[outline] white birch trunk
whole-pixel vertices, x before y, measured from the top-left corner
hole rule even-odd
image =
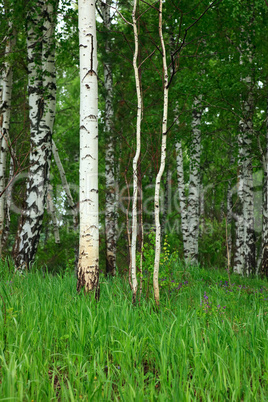
[[[9,131],[10,123],[11,101],[12,94],[13,74],[13,70],[8,60],[4,64],[2,75],[2,96],[0,110],[0,142],[1,146],[0,155],[0,194],[5,190],[6,184],[6,173],[7,155],[9,144]],[[0,198],[0,257],[2,253],[2,239],[4,227],[6,194],[4,193]],[[5,49],[5,54],[8,55],[10,54],[14,45],[14,39],[8,38],[7,43]],[[10,23],[10,35],[12,35],[12,26]]]
[[[29,105],[29,115],[31,127],[31,141],[30,164],[26,192],[25,209],[19,227],[14,248],[15,263],[17,268],[21,271],[29,267],[35,256],[39,240],[43,218],[47,191],[47,183],[51,157],[51,143],[53,126],[55,111],[55,92],[56,88],[55,81],[54,50],[54,44],[55,10],[49,3],[39,0],[36,5],[36,9],[31,9],[28,20],[28,35],[27,39],[28,67],[29,72],[28,79]],[[41,61],[42,74],[40,74],[40,59]],[[39,36],[42,31],[42,37]]]
[[[255,243],[254,220],[254,205],[253,182],[252,157],[252,146],[253,126],[252,119],[254,103],[251,88],[250,87],[248,100],[245,103],[245,113],[246,115],[244,125],[244,144],[245,148],[244,175],[244,203],[243,208],[245,228],[245,274],[248,275],[253,273],[255,274],[256,263],[255,256]],[[247,81],[249,85],[251,87],[251,79],[252,78],[248,77]]]
[[[105,175],[106,187],[105,210],[105,222],[106,244],[106,273],[114,276],[116,272],[116,233],[115,216],[116,212],[115,209],[116,205],[115,194],[116,191],[115,186],[115,160],[114,156],[115,152],[114,147],[113,124],[113,117],[114,113],[113,108],[113,83],[111,66],[109,61],[104,62],[104,75],[105,97],[105,130],[107,145],[105,155]],[[106,55],[109,59],[111,53],[109,33],[111,29],[111,22],[110,7],[113,0],[106,0],[106,4],[102,3],[103,24],[107,32],[107,38],[105,44],[105,49]]]
[[[230,262],[232,258],[233,249],[232,240],[231,227],[233,214],[233,210],[232,191],[232,180],[230,179],[228,180],[227,193],[227,211],[226,215],[227,225],[227,231],[228,235],[227,236],[227,244],[228,252],[229,256],[227,254],[227,258],[228,260],[228,257]],[[233,165],[234,161],[234,157],[230,157],[230,164]]]
[[[192,124],[192,129],[193,135],[190,152],[190,171],[189,184],[188,207],[188,234],[187,238],[189,253],[186,257],[186,261],[193,265],[198,264],[198,249],[199,227],[200,212],[199,208],[200,196],[200,168],[201,146],[201,132],[200,128],[202,112],[201,107],[201,102],[202,96],[195,97]]]
[[[155,223],[156,236],[155,239],[155,256],[154,265],[153,280],[154,296],[156,304],[158,306],[160,301],[159,284],[158,278],[159,276],[159,270],[161,247],[161,236],[160,213],[160,191],[161,179],[165,168],[166,152],[167,130],[168,106],[168,73],[166,57],[166,52],[162,29],[162,11],[163,1],[161,0],[159,2],[159,35],[161,43],[162,55],[163,70],[164,76],[164,100],[163,107],[162,130],[161,159],[160,167],[156,178],[155,191],[154,201]]]
[[[95,2],[88,0],[78,0],[80,62],[80,230],[79,253],[77,287],[78,293],[83,287],[85,292],[94,291],[97,300],[99,297],[99,227],[98,204],[98,96],[97,73],[97,42],[96,33]]]
[[[177,141],[175,145],[176,149],[176,159],[177,175],[178,193],[180,205],[181,221],[182,239],[183,237],[184,254],[186,261],[190,252],[188,238],[188,229],[189,231],[188,223],[187,200],[186,201],[185,190],[184,172],[183,163],[183,157],[182,146],[181,141]]]
[[[243,166],[244,154],[244,150],[241,132],[238,137],[239,155],[239,161],[238,166],[239,164],[238,177],[238,185],[237,183],[238,188],[237,192],[238,198],[238,207],[240,211],[236,214],[236,245],[234,261],[234,265],[233,272],[242,275],[244,271],[245,253],[244,246],[245,242],[244,233],[244,218],[243,214],[244,196],[244,175],[243,177],[244,171]]]
[[[59,171],[60,176],[63,188],[67,197],[67,200],[73,216],[73,220],[74,230],[76,230],[78,224],[77,213],[76,205],[75,205],[66,176],[64,168],[61,162],[61,161],[58,150],[54,141],[53,139],[52,142],[52,151],[55,162]]]
[[[262,255],[260,271],[261,275],[268,278],[268,105],[267,103],[266,126],[266,146],[264,170],[264,175],[263,198],[263,214],[262,235]]]
[[[132,282],[133,302],[134,304],[136,302],[136,298],[138,286],[136,270],[136,255],[137,233],[137,208],[138,186],[138,161],[140,156],[141,144],[141,132],[142,110],[142,99],[140,83],[137,61],[138,55],[139,44],[138,39],[138,34],[136,18],[136,14],[137,0],[134,0],[134,4],[132,14],[133,27],[135,44],[135,49],[133,59],[133,65],[135,77],[136,90],[137,98],[137,111],[136,134],[136,151],[135,155],[133,159],[133,188],[132,211],[132,226],[131,249],[131,256],[130,260],[131,266],[131,278]]]

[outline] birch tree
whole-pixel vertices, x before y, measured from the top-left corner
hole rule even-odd
[[[188,229],[187,236],[188,234],[189,254],[185,258],[193,265],[198,264],[198,247],[199,227],[200,209],[199,211],[200,201],[200,168],[201,146],[201,132],[200,128],[202,112],[201,105],[202,96],[194,98],[194,107],[192,117],[192,135],[193,133],[190,149],[190,171],[189,184],[188,207]]]
[[[80,180],[80,229],[79,252],[77,287],[78,293],[83,287],[85,292],[94,291],[97,299],[99,296],[99,228],[98,205],[98,97],[97,74],[97,50],[95,8],[95,2],[88,0],[78,0],[80,63]]]
[[[9,31],[7,35],[6,41],[5,52],[6,59],[2,73],[1,84],[2,88],[2,96],[0,110],[0,128],[1,132],[0,141],[1,146],[0,153],[0,195],[5,190],[6,182],[7,155],[10,144],[9,132],[10,124],[11,102],[12,93],[13,77],[13,70],[12,66],[10,62],[10,55],[14,47],[15,43],[14,33],[12,28],[12,24],[9,22]],[[5,208],[6,194],[4,193],[0,198],[0,256],[2,253],[2,239],[4,227],[4,220]]]
[[[159,305],[160,298],[158,277],[159,275],[159,270],[161,247],[161,235],[160,212],[160,189],[161,179],[165,168],[166,152],[167,130],[168,108],[168,70],[167,65],[165,43],[164,41],[162,28],[163,28],[162,12],[163,6],[163,1],[161,0],[159,2],[159,35],[161,44],[162,56],[163,71],[164,77],[164,87],[163,91],[164,99],[163,107],[162,128],[161,158],[160,167],[156,178],[155,189],[154,202],[155,224],[156,235],[155,240],[155,254],[154,265],[153,280],[154,296],[156,305]]]
[[[262,276],[268,277],[268,104],[267,102],[266,121],[266,140],[264,158],[264,174],[263,197],[263,212],[262,233],[262,242],[261,259],[261,263],[260,272]]]
[[[135,49],[133,59],[133,65],[135,77],[136,90],[137,98],[137,110],[136,133],[136,151],[135,155],[133,159],[133,188],[132,211],[132,221],[131,254],[130,260],[131,268],[131,274],[133,298],[133,303],[136,303],[136,298],[138,286],[136,270],[136,255],[137,233],[137,208],[138,186],[138,162],[140,157],[141,145],[141,132],[142,110],[142,99],[140,81],[138,67],[137,62],[139,47],[139,42],[136,16],[137,0],[134,0],[132,15],[133,26],[135,45]]]
[[[106,187],[105,210],[105,223],[106,245],[106,273],[114,276],[116,271],[116,216],[116,191],[115,168],[115,155],[113,129],[113,117],[114,113],[113,108],[113,86],[112,67],[109,59],[111,56],[110,34],[111,28],[111,6],[112,0],[106,0],[106,3],[102,2],[101,5],[103,20],[103,24],[106,32],[105,49],[104,76],[105,98],[105,127],[104,131],[107,139],[107,144],[105,154],[105,175]]]
[[[253,184],[252,155],[253,121],[254,105],[253,88],[254,86],[250,72],[243,80],[247,94],[246,99],[241,101],[241,108],[242,118],[240,122],[240,131],[238,139],[239,145],[239,182],[238,195],[241,207],[241,213],[236,222],[236,248],[235,265],[234,270],[236,273],[248,275],[255,271],[256,266],[255,255],[254,211]],[[252,48],[253,47],[247,34],[246,45],[246,49],[243,53],[241,50],[240,61],[240,65],[243,65],[245,59],[251,70],[251,66],[253,61]],[[243,28],[241,33],[244,33]]]
[[[28,14],[27,37],[28,72],[29,114],[31,129],[31,139],[30,168],[28,174],[26,193],[25,208],[22,214],[13,250],[16,267],[21,271],[29,267],[35,256],[39,240],[42,224],[46,200],[48,179],[51,157],[51,145],[52,135],[55,113],[55,91],[56,93],[54,42],[55,16],[57,7],[57,2],[46,2],[38,0],[34,8],[32,4]]]

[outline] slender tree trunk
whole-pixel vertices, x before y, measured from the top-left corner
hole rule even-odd
[[[48,176],[51,158],[51,146],[52,134],[55,112],[55,96],[56,88],[55,77],[54,46],[55,8],[49,3],[39,0],[36,5],[35,9],[31,8],[28,18],[28,35],[27,40],[28,62],[28,71],[29,113],[31,128],[31,138],[30,169],[29,169],[25,201],[26,207],[22,215],[13,251],[15,259],[16,267],[21,271],[29,267],[35,256],[39,240],[43,218],[47,191]],[[40,75],[40,59],[42,62],[42,72]],[[39,36],[42,31],[42,37]]]
[[[201,132],[200,128],[202,112],[201,105],[201,96],[195,98],[194,102],[194,106],[192,124],[193,137],[190,150],[190,171],[189,184],[188,207],[188,233],[187,240],[189,247],[189,254],[185,257],[192,266],[198,263],[198,248],[199,228],[200,212],[199,208],[200,202],[200,168],[201,146]]]
[[[105,173],[106,187],[105,210],[105,222],[106,244],[106,273],[114,276],[116,272],[116,246],[115,205],[115,156],[113,128],[113,117],[114,113],[113,108],[113,84],[111,63],[110,63],[109,58],[111,55],[110,39],[109,35],[111,28],[111,22],[110,7],[113,0],[106,0],[106,4],[102,3],[103,23],[106,30],[106,34],[105,51],[107,58],[104,64],[104,75],[105,97],[105,132],[107,144],[105,155]]]
[[[1,146],[0,155],[0,194],[3,192],[6,186],[6,174],[7,154],[9,146],[9,131],[10,123],[11,101],[12,94],[13,76],[13,71],[12,67],[7,60],[4,64],[2,75],[2,98],[0,110],[0,142]],[[4,226],[4,221],[6,197],[6,192],[0,198],[0,256],[2,253],[2,241]],[[10,54],[14,45],[14,39],[12,39],[12,26],[10,23],[10,33],[11,37],[7,39],[7,43],[5,49],[5,54],[8,55]]]
[[[80,61],[80,231],[79,254],[77,286],[78,293],[83,287],[85,292],[94,291],[97,300],[99,297],[99,231],[98,196],[98,96],[97,73],[97,50],[95,8],[95,2],[88,0],[78,0],[79,33]]]
[[[73,200],[73,198],[70,189],[63,166],[61,162],[58,150],[55,144],[54,140],[52,140],[52,151],[54,159],[58,168],[63,188],[66,194],[68,203],[71,210],[71,212],[73,216],[73,220],[74,230],[76,230],[78,225],[78,221],[76,205]]]
[[[232,226],[233,209],[232,190],[232,180],[230,179],[228,180],[227,193],[227,211],[226,216],[227,222],[227,232],[228,236],[227,237],[227,241],[229,257],[229,261],[232,261],[233,246],[232,241],[231,224]],[[235,158],[231,157],[230,162],[231,166],[234,163],[234,159]]]
[[[154,296],[157,307],[160,301],[159,284],[158,278],[159,274],[159,270],[161,247],[161,236],[160,213],[160,189],[161,179],[165,168],[166,152],[167,130],[168,106],[168,73],[166,57],[166,52],[162,29],[162,12],[163,4],[162,0],[159,0],[159,35],[161,43],[162,55],[163,70],[164,76],[164,102],[163,107],[162,130],[161,159],[160,167],[156,179],[154,200],[155,222],[156,235],[155,240],[155,256],[154,265],[153,280]]]
[[[132,289],[133,295],[133,303],[136,303],[136,298],[138,286],[136,270],[136,259],[137,237],[137,209],[138,185],[138,162],[140,157],[141,143],[141,132],[142,110],[142,98],[140,81],[138,67],[137,62],[139,47],[139,43],[136,16],[137,0],[134,0],[134,4],[132,14],[133,27],[135,44],[135,49],[133,59],[133,65],[135,76],[136,89],[137,97],[137,112],[136,135],[136,151],[135,155],[133,159],[133,189],[132,212],[132,227],[131,250],[131,260],[130,258],[131,266]]]

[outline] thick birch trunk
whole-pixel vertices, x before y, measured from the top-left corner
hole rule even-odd
[[[261,266],[260,270],[261,276],[264,276],[268,278],[268,106],[267,104],[266,125],[266,146],[264,171],[264,175],[263,198],[263,215],[262,236],[262,255]]]
[[[137,0],[134,0],[134,4],[132,14],[133,27],[135,44],[135,49],[133,59],[133,65],[135,77],[137,100],[137,112],[136,135],[136,151],[135,155],[133,159],[133,189],[132,212],[132,227],[131,250],[131,256],[130,260],[131,266],[131,278],[132,282],[133,302],[134,304],[136,302],[136,298],[138,286],[136,270],[136,258],[137,236],[137,208],[138,186],[138,163],[140,155],[141,145],[141,132],[142,110],[142,98],[140,82],[138,67],[137,62],[139,46],[137,25],[136,18],[136,14]]]
[[[68,203],[71,210],[71,212],[73,216],[73,222],[74,230],[76,230],[78,225],[77,212],[76,206],[74,202],[66,176],[59,154],[58,150],[55,144],[54,140],[52,140],[52,151],[54,159],[58,168],[63,188],[66,194]]]
[[[77,288],[78,293],[83,287],[85,292],[94,291],[97,300],[99,297],[99,227],[98,204],[98,96],[97,73],[97,50],[95,8],[95,3],[88,0],[78,0],[79,29],[80,63],[80,230],[79,253]]]
[[[106,187],[105,210],[105,222],[106,244],[106,273],[114,276],[116,272],[116,236],[115,215],[116,213],[115,208],[116,204],[115,195],[115,160],[114,156],[115,152],[114,147],[113,124],[113,117],[114,113],[113,108],[113,83],[111,66],[109,60],[104,63],[104,74],[105,98],[105,130],[107,145],[105,156],[105,175]],[[107,37],[105,47],[106,56],[109,58],[111,53],[109,33],[111,28],[111,24],[110,7],[112,2],[111,0],[107,0],[106,4],[102,3],[103,24],[107,32]]]
[[[153,280],[154,296],[156,305],[159,305],[160,299],[159,287],[159,283],[158,279],[159,273],[160,256],[161,248],[161,236],[160,213],[160,191],[161,179],[165,168],[166,152],[167,129],[168,107],[168,73],[166,57],[166,52],[164,40],[162,30],[162,8],[163,4],[162,0],[159,0],[159,35],[161,43],[162,53],[162,58],[164,77],[164,100],[163,107],[162,130],[161,159],[159,171],[156,178],[155,191],[154,201],[155,223],[156,236],[155,239],[155,256],[154,265]]]
[[[51,4],[44,5],[44,1],[38,1],[35,10],[32,9],[28,19],[28,35],[27,39],[28,67],[29,72],[28,81],[29,103],[29,115],[31,127],[31,141],[30,164],[26,192],[25,209],[23,212],[14,247],[14,254],[16,267],[21,271],[28,267],[35,257],[40,235],[45,205],[47,189],[47,183],[51,157],[51,142],[55,111],[55,93],[56,89],[55,78],[54,51],[54,41],[55,11]],[[40,59],[42,62],[42,74],[40,74]],[[41,30],[42,34],[42,41],[38,34]]]
[[[199,223],[200,213],[199,209],[200,195],[200,168],[201,146],[201,132],[200,128],[202,112],[201,105],[201,96],[195,98],[194,102],[194,106],[192,124],[193,140],[192,138],[190,153],[190,171],[189,184],[188,207],[188,234],[187,239],[189,247],[189,254],[185,257],[192,266],[198,263],[198,249],[199,227]]]
[[[9,62],[5,62],[3,71],[2,76],[2,100],[0,110],[0,141],[1,145],[0,156],[0,194],[3,192],[6,186],[6,171],[7,155],[9,144],[9,132],[10,122],[11,102],[12,92],[13,76],[13,72],[12,67]],[[4,227],[5,204],[6,200],[6,194],[4,193],[0,198],[0,256],[2,253],[2,239]],[[14,45],[14,39],[9,38],[6,45],[5,52],[6,55],[10,54]],[[12,26],[10,26],[10,31],[12,31]],[[9,33],[12,35],[12,32]]]

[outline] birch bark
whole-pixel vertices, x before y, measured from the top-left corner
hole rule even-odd
[[[131,266],[131,278],[132,282],[133,302],[134,304],[136,302],[136,298],[138,286],[136,270],[136,258],[137,236],[137,208],[138,186],[138,163],[140,155],[141,145],[141,132],[142,110],[142,99],[138,67],[137,63],[139,44],[137,25],[136,16],[137,0],[134,0],[134,4],[132,14],[133,27],[135,44],[135,49],[133,59],[133,65],[135,77],[136,90],[137,98],[137,111],[136,134],[136,151],[135,155],[133,159],[133,188],[132,211],[132,226],[131,249],[131,256],[130,260]]]
[[[238,207],[239,211],[236,215],[236,250],[234,258],[234,266],[233,271],[238,274],[243,274],[244,268],[244,261],[245,256],[244,245],[245,240],[244,237],[244,218],[243,214],[244,196],[244,179],[243,175],[244,171],[243,166],[244,155],[243,138],[240,132],[238,137],[239,157],[238,166],[239,164],[238,175],[238,182],[237,186],[238,186],[237,192],[238,198]]]
[[[0,156],[0,194],[4,191],[6,184],[6,173],[7,155],[9,143],[9,132],[10,122],[11,102],[12,93],[13,75],[13,70],[11,65],[7,59],[4,64],[2,75],[2,97],[0,111],[0,141],[1,145]],[[4,227],[4,222],[5,218],[4,216],[6,197],[5,192],[0,198],[0,256],[2,253],[2,239]],[[12,38],[13,34],[12,30],[12,26],[10,23],[10,29],[9,35],[11,36],[7,39],[7,43],[5,49],[5,54],[7,58],[12,50],[16,41]]]
[[[95,8],[95,3],[88,0],[78,0],[78,7],[79,35],[80,59],[80,231],[77,288],[78,293],[83,287],[85,292],[94,291],[97,300],[99,297],[99,228],[98,205],[98,97],[97,74],[97,50]]]
[[[182,236],[183,238],[184,254],[186,261],[190,252],[188,238],[189,238],[188,231],[189,230],[188,223],[188,219],[187,202],[185,192],[184,170],[183,165],[183,158],[182,145],[180,140],[175,143],[176,151],[176,161],[177,173],[178,193],[180,205],[181,221]]]
[[[107,58],[104,64],[104,75],[105,97],[105,129],[104,129],[107,139],[107,145],[105,153],[105,175],[106,187],[105,210],[105,222],[106,244],[106,273],[114,276],[116,272],[116,226],[115,221],[116,207],[115,170],[115,157],[113,129],[113,117],[114,113],[113,108],[113,84],[111,63],[110,63],[109,58],[111,55],[111,51],[109,35],[111,28],[111,17],[110,13],[112,0],[106,0],[106,4],[102,3],[103,24],[107,32],[105,44],[105,51]]]
[[[162,130],[161,157],[161,161],[159,170],[156,179],[154,201],[155,223],[156,236],[155,239],[155,254],[154,265],[153,280],[154,296],[157,307],[160,301],[159,284],[158,278],[159,276],[160,252],[161,252],[161,235],[160,212],[160,189],[161,179],[165,168],[166,152],[167,130],[168,106],[168,73],[166,57],[166,52],[162,29],[162,15],[163,1],[161,0],[159,2],[159,35],[161,43],[162,55],[163,70],[164,76],[164,100],[163,107]]]
[[[25,203],[26,207],[23,211],[13,251],[16,266],[18,270],[22,271],[29,266],[35,256],[39,240],[43,218],[47,191],[47,183],[51,157],[51,142],[55,111],[55,93],[56,89],[55,78],[54,49],[54,36],[56,3],[47,3],[40,0],[36,2],[36,7],[31,9],[28,16],[28,34],[27,38],[28,70],[29,114],[31,129],[31,141],[30,164],[27,183]],[[40,32],[42,32],[42,38],[40,38]]]
[[[200,210],[199,212],[200,188],[200,168],[201,146],[201,132],[200,128],[202,112],[201,105],[202,96],[199,96],[194,99],[194,108],[192,118],[192,127],[193,137],[190,150],[190,171],[189,184],[188,207],[188,229],[187,238],[189,253],[186,257],[186,259],[192,265],[198,264],[198,248],[199,228]]]
[[[263,198],[263,216],[262,237],[262,256],[260,272],[262,276],[268,277],[268,104],[267,102],[266,125],[266,148],[264,164],[264,175]]]

